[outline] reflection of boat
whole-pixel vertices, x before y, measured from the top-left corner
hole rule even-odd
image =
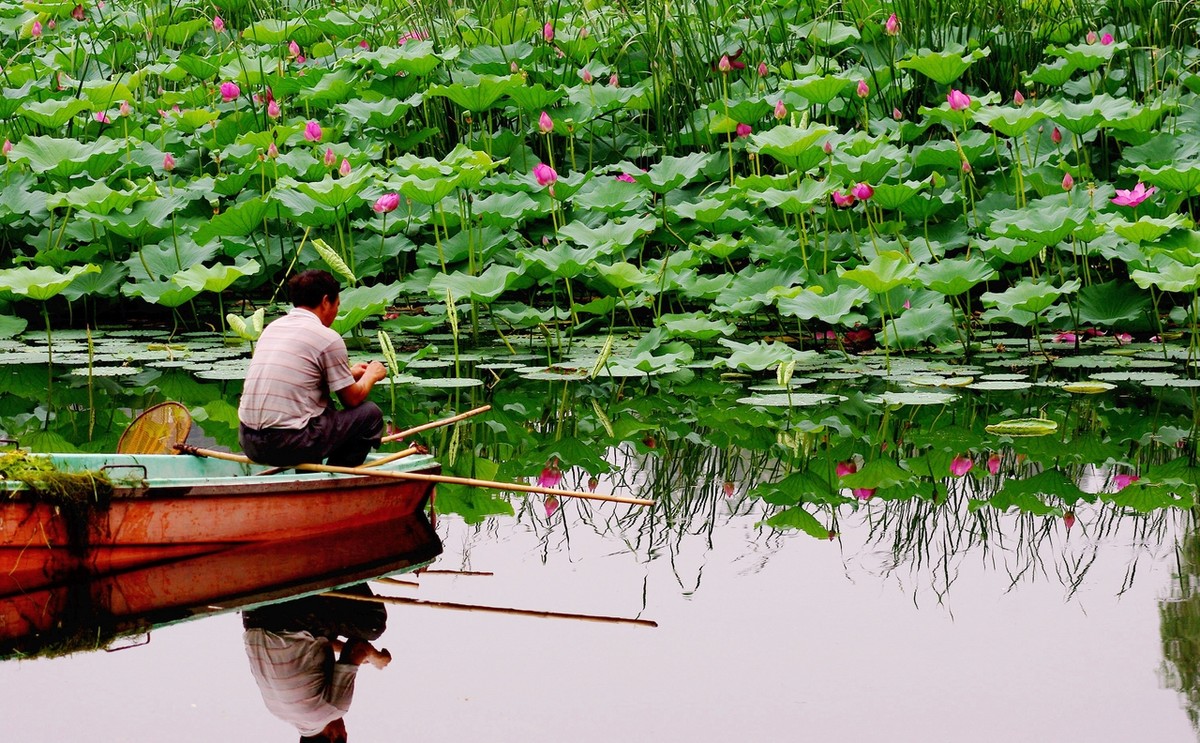
[[[0,479],[0,493],[6,496],[0,504],[0,593],[10,587],[30,589],[78,572],[99,573],[210,552],[249,542],[304,538],[309,535],[397,518],[422,510],[431,495],[431,483],[413,480],[300,471],[269,474],[261,466],[193,456],[171,455],[57,454],[46,457],[58,473],[101,473],[113,484],[112,498],[107,508],[86,504],[77,511],[37,497],[23,481]],[[414,455],[380,465],[379,471],[438,472],[438,464],[428,455]]]
[[[0,597],[0,656],[65,653],[105,646],[112,637],[145,631],[153,627],[280,600],[358,582],[424,564],[441,553],[441,543],[424,512],[416,512],[397,519],[379,520],[355,527],[345,527],[291,540],[245,544],[206,554],[26,592],[11,592]]]

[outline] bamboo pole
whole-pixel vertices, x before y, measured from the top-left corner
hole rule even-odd
[[[455,423],[478,414],[485,412],[491,409],[491,405],[485,405],[478,408],[460,414],[436,421],[423,424],[382,438],[382,442],[386,443],[402,439],[413,434]]]
[[[650,500],[565,490],[518,483],[509,483],[471,478],[414,472],[406,472],[317,464],[297,464],[292,468],[298,470],[411,480],[489,488],[504,491],[515,491],[627,504],[632,505],[653,506],[655,501]],[[207,449],[185,444],[176,444],[176,449],[183,453],[249,464],[258,464],[244,455]]]
[[[547,618],[575,619],[585,621],[631,624],[642,626],[657,627],[657,622],[651,620],[535,610],[463,604],[402,597],[380,596],[369,596],[331,591],[321,595],[339,598],[385,604],[414,605],[463,611],[475,611]]]
[[[363,464],[361,468],[373,468],[416,454],[427,454],[429,450],[425,447],[420,445],[416,445],[403,450],[379,457]]]
[[[422,575],[438,575],[479,576],[493,576],[495,573],[488,571],[466,571],[442,569],[422,569],[417,572]]]
[[[372,582],[379,582],[397,585],[413,587],[419,587],[420,583],[416,581],[403,580],[385,576],[372,579]]]

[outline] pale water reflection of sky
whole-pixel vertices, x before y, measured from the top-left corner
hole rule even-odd
[[[389,629],[380,642],[396,659],[385,671],[362,667],[347,725],[354,743],[409,741],[587,742],[820,740],[825,741],[1195,741],[1177,693],[1163,688],[1157,600],[1169,592],[1171,564],[1142,562],[1133,590],[1117,598],[1130,548],[1126,542],[1105,550],[1073,600],[1052,574],[1007,592],[1007,576],[967,559],[944,607],[906,570],[885,578],[877,574],[878,556],[860,550],[866,531],[848,527],[842,546],[793,534],[768,547],[745,518],[716,531],[711,553],[689,540],[673,566],[666,557],[641,565],[615,541],[598,539],[579,524],[571,529],[571,557],[555,551],[543,565],[537,537],[509,518],[486,536],[448,518],[439,528],[447,546],[439,567],[459,568],[468,542],[471,569],[495,571],[492,577],[424,576],[419,589],[377,585],[377,592],[451,601],[625,616],[638,614],[645,584],[645,616],[661,623],[658,629],[393,606],[389,610]],[[159,630],[148,647],[55,660],[0,664],[0,717],[8,738],[26,742],[295,741],[295,732],[266,713],[248,668],[235,614]]]

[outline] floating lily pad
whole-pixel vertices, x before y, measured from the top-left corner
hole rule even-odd
[[[114,377],[121,376],[129,376],[137,374],[142,371],[142,367],[124,366],[97,366],[90,368],[85,367],[72,369],[70,373],[77,376]]]
[[[961,387],[969,385],[974,381],[974,377],[968,376],[943,377],[941,376],[914,376],[907,379],[908,383],[918,386],[929,387]]]
[[[1032,437],[1049,435],[1055,433],[1058,429],[1058,423],[1052,420],[1039,418],[1021,418],[1004,421],[999,423],[987,425],[985,429],[988,433],[999,435],[1005,435],[1013,437]]]
[[[483,381],[475,378],[461,377],[449,377],[447,378],[417,379],[411,383],[414,386],[428,388],[455,389],[475,387],[483,385]]]
[[[891,391],[865,397],[866,402],[889,405],[943,405],[958,399],[958,395],[954,393],[942,392],[897,392]]]
[[[1100,394],[1116,388],[1116,385],[1107,382],[1089,381],[1081,381],[1064,384],[1060,387],[1065,391],[1077,394]]]
[[[1125,357],[1108,355],[1083,355],[1079,356],[1072,356],[1056,359],[1052,364],[1058,368],[1123,368],[1131,366],[1131,360]]]
[[[810,407],[844,401],[848,398],[843,396],[830,394],[800,393],[779,393],[775,394],[755,395],[740,398],[736,401],[741,404],[770,407]]]
[[[588,378],[591,369],[559,367],[545,367],[543,368],[532,368],[518,372],[523,379],[537,380],[562,381],[578,380]]]
[[[1032,387],[1033,383],[1029,381],[1007,380],[984,380],[967,385],[970,389],[988,391],[1007,391],[1028,389]]]
[[[1125,381],[1141,382],[1143,383],[1150,380],[1173,380],[1178,379],[1177,375],[1166,372],[1138,371],[1117,371],[1115,372],[1101,372],[1090,375],[1090,378],[1094,380],[1114,382]]]
[[[1164,378],[1162,379],[1150,379],[1140,381],[1144,386],[1151,387],[1193,388],[1200,388],[1200,379],[1172,378]]]

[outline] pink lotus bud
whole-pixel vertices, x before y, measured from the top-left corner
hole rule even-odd
[[[544,506],[546,518],[550,518],[555,514],[561,505],[557,496],[549,495],[544,502]]]
[[[349,176],[351,172],[351,166],[347,159],[343,158],[339,167],[339,174],[343,177]]]
[[[1065,191],[1071,191],[1074,185],[1074,180],[1070,173],[1065,173],[1062,182],[1062,187]]]
[[[617,74],[613,72],[609,79],[609,85],[614,88],[619,87],[619,79]]]
[[[1096,43],[1098,37],[1095,31],[1089,31],[1086,35],[1086,43],[1091,44]]]
[[[864,98],[868,96],[870,91],[868,84],[864,80],[860,79],[857,84],[856,91],[857,95],[861,98]]]
[[[855,497],[864,502],[869,500],[873,497],[876,490],[875,488],[857,488],[852,490],[852,493]]]
[[[850,193],[842,194],[840,191],[836,190],[832,192],[831,197],[836,206],[840,208],[846,208],[852,206],[856,200],[854,196]]]
[[[729,73],[732,69],[732,65],[728,55],[722,55],[718,63],[718,70],[725,74]]]
[[[1120,473],[1113,476],[1113,483],[1117,491],[1121,490],[1140,479],[1139,476],[1130,474]]]
[[[304,132],[304,138],[309,141],[316,142],[320,141],[322,138],[322,130],[319,124],[314,120],[309,120],[306,124]]]
[[[1114,37],[1109,33],[1105,33],[1100,39],[1100,45],[1110,45],[1114,43]]]
[[[71,12],[71,16],[74,20],[82,22],[86,17],[86,13],[81,3],[75,5]]]
[[[56,27],[56,20],[52,18],[52,19],[49,20],[47,25],[50,30],[54,30]]]
[[[588,27],[584,27],[580,29],[578,37],[581,39],[585,39],[589,37],[590,33]]]
[[[35,20],[31,27],[30,33],[33,38],[39,38],[43,33],[43,29],[42,25],[39,21]]]
[[[1114,338],[1119,345],[1127,344],[1132,342],[1132,338],[1131,334],[1127,333],[1119,333],[1114,336]]]
[[[598,480],[595,476],[591,476],[588,480],[587,485],[589,492],[595,492],[595,490],[598,485]]]
[[[787,117],[788,112],[786,107],[781,98],[776,103],[774,109],[774,118],[777,120],[782,120]]]
[[[280,117],[281,113],[280,107],[275,99],[268,102],[267,109],[267,114],[269,118],[276,119]]]
[[[274,159],[278,158],[279,154],[278,148],[273,141],[268,147],[267,154],[270,159]]]
[[[758,75],[761,77],[765,77],[769,74],[769,70],[765,62],[760,62],[757,68]]]
[[[823,152],[827,155],[831,155],[833,151],[833,146],[831,140],[827,140],[823,143],[822,148]]]
[[[169,172],[173,171],[176,166],[176,161],[170,153],[165,153],[163,160],[163,170]]]
[[[867,183],[859,183],[851,187],[850,192],[857,200],[864,201],[868,200],[873,196],[874,192],[873,188]]]
[[[240,90],[239,86],[232,82],[225,82],[220,85],[220,93],[224,102],[230,102],[237,98],[240,94]]]
[[[902,305],[905,310],[910,309],[911,309],[911,300],[907,299],[906,299]]]
[[[381,214],[389,213],[397,208],[399,203],[399,193],[388,193],[378,198],[372,206],[372,208],[375,212]]]
[[[972,171],[972,167],[968,161],[964,160],[961,167],[962,173],[966,174],[970,174]]]
[[[629,174],[623,173],[615,176],[616,180],[628,183],[634,183],[636,182],[633,176]]]
[[[554,184],[558,178],[556,171],[548,165],[543,163],[539,163],[533,167],[533,173],[537,182],[541,186],[546,186]]]
[[[855,473],[857,469],[856,463],[852,460],[837,462],[836,469],[836,476],[839,478]]]
[[[586,67],[580,70],[579,74],[582,80],[586,84],[590,84],[595,80],[592,74]]]
[[[112,123],[108,115],[105,111],[99,111],[95,113],[95,120],[99,123],[103,124],[107,124]]]
[[[553,25],[549,22],[546,22],[543,28],[542,35],[545,42],[549,43],[553,42],[555,34]]]
[[[736,129],[736,136],[739,138],[744,138],[749,136],[752,132],[752,128],[749,124],[743,123],[738,123]]]
[[[562,479],[562,472],[558,464],[557,460],[553,460],[543,469],[537,479],[537,483],[540,487],[553,488],[558,486]]]
[[[323,161],[326,167],[331,167],[335,165],[336,161],[336,156],[331,148],[327,148],[324,154]]]
[[[369,49],[370,45],[368,41],[364,39],[359,41],[359,47],[363,49]]]
[[[301,48],[295,40],[290,40],[288,46],[288,51],[290,56],[295,57],[299,57],[301,54]]]
[[[894,107],[892,113],[893,120],[900,121],[904,118],[903,117],[902,113],[898,108]]]
[[[1063,139],[1062,135],[1058,127],[1053,127],[1051,134],[1051,139],[1054,144],[1060,144]]]
[[[885,22],[884,27],[885,33],[890,36],[894,36],[898,35],[900,25],[896,14],[892,13]]]
[[[956,477],[962,477],[973,468],[973,461],[968,457],[959,455],[954,457],[950,466],[950,473]]]
[[[736,491],[736,487],[734,482],[730,480],[725,480],[723,483],[723,490],[725,497],[732,497]]]
[[[216,33],[220,33],[224,32],[226,27],[224,22],[222,18],[218,15],[214,15],[212,23],[212,27]]]
[[[953,88],[947,96],[947,101],[951,110],[958,111],[967,109],[971,103],[971,98],[961,91]]]
[[[118,110],[121,117],[129,116],[131,112],[131,108],[128,102],[123,100],[120,104]]]
[[[538,121],[538,125],[539,129],[542,134],[548,134],[552,132],[554,127],[554,122],[547,112],[543,111],[540,115]]]
[[[1001,458],[999,454],[993,453],[988,458],[986,462],[986,466],[989,473],[993,475],[997,474],[1000,468],[1001,462]]]
[[[0,146],[0,154],[3,154],[7,158],[11,151],[13,147],[12,142],[6,138],[2,146]]]
[[[1014,104],[1018,107],[1023,106],[1025,98],[1019,90],[1014,92],[1013,100]]]
[[[1072,528],[1076,521],[1076,517],[1073,511],[1066,511],[1063,515],[1063,520],[1065,528],[1069,531]]]

